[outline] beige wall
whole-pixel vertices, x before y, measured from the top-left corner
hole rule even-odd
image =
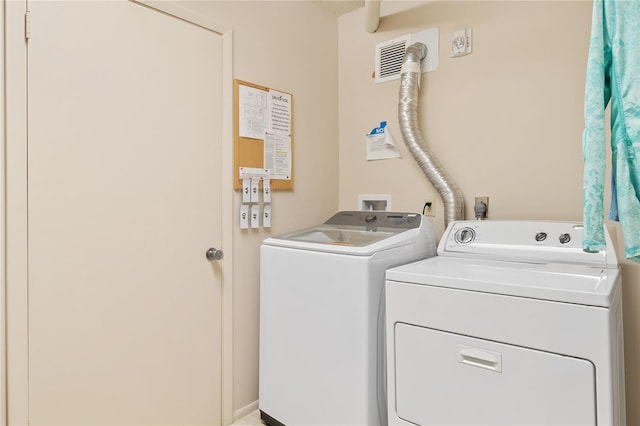
[[[234,193],[233,276],[233,319],[234,323],[233,364],[233,410],[241,410],[258,399],[259,286],[259,247],[263,239],[269,236],[312,225],[323,221],[336,211],[338,203],[338,118],[336,109],[338,92],[337,85],[337,18],[307,1],[266,2],[262,1],[197,1],[184,4],[233,30],[233,73],[235,78],[291,93],[294,98],[294,167],[295,187],[294,191],[276,191],[273,195],[273,221],[271,230],[239,230],[238,212],[241,199],[238,192]]]
[[[228,2],[193,2],[191,6],[234,31],[234,77],[292,93],[295,100],[295,191],[274,194],[274,225],[271,231],[234,231],[234,409],[239,410],[257,399],[259,272],[259,244],[267,236],[318,223],[337,210],[356,208],[358,193],[391,193],[394,210],[420,211],[425,198],[437,195],[404,147],[397,124],[398,81],[376,84],[372,78],[374,44],[437,25],[440,29],[440,69],[423,76],[421,102],[422,127],[428,144],[463,191],[467,206],[467,216],[471,218],[473,196],[490,195],[490,218],[582,220],[582,163],[581,144],[584,73],[590,26],[591,2],[440,2],[414,7],[407,2],[383,2],[383,18],[378,32],[371,34],[364,32],[363,9],[343,16],[339,20],[308,2]],[[640,399],[640,371],[632,361],[640,357],[640,303],[640,267],[623,261],[628,402]],[[364,134],[382,120],[388,121],[404,159],[373,162],[365,162]],[[456,59],[449,58],[447,50],[450,31],[469,26],[474,28],[474,54]],[[640,424],[640,408],[628,403],[629,424]],[[438,202],[435,224],[440,234],[443,228],[442,202]],[[240,199],[235,193],[233,211],[236,218]],[[621,239],[616,225],[612,226],[614,238]]]
[[[495,219],[531,219],[580,221],[582,217],[582,160],[581,141],[586,60],[591,24],[591,2],[530,2],[444,1],[426,4],[383,16],[378,32],[371,34],[364,32],[362,9],[345,15],[339,19],[339,69],[340,209],[354,208],[359,193],[391,194],[393,210],[421,211],[425,197],[435,197],[436,193],[405,147],[398,128],[397,112],[399,81],[376,84],[372,78],[375,44],[406,34],[437,26],[440,30],[440,66],[437,71],[423,75],[420,102],[421,128],[429,146],[461,189],[465,199],[467,218],[473,218],[473,196],[490,196],[489,217]],[[640,266],[623,262],[624,317],[628,424],[640,424],[640,372],[635,361],[640,354]],[[404,158],[367,163],[363,136],[382,120],[387,120]],[[451,32],[466,27],[473,27],[473,53],[465,57],[450,59],[448,49]],[[439,235],[443,229],[443,205],[438,199],[435,222]],[[618,227],[612,226],[614,236],[620,239]]]

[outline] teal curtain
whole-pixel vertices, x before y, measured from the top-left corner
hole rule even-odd
[[[586,78],[585,103],[585,127],[583,137],[584,177],[584,234],[583,247],[585,251],[598,251],[605,248],[603,195],[606,169],[606,155],[605,108],[610,104],[611,150],[612,154],[611,177],[612,196],[609,214],[610,219],[620,221],[625,242],[625,257],[640,263],[640,0],[594,0],[593,5],[592,26]]]

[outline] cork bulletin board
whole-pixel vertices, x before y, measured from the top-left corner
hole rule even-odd
[[[293,165],[293,96],[288,93],[236,79],[234,85],[234,189],[238,190],[242,188],[239,170],[244,168],[270,169],[270,183],[272,190],[290,190],[294,189]]]

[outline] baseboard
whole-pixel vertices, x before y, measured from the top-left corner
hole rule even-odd
[[[239,409],[234,411],[233,418],[234,422],[248,415],[259,408],[258,400],[255,401]]]

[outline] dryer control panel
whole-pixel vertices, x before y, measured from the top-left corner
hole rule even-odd
[[[615,252],[608,232],[606,232],[607,249],[596,253],[585,252],[582,248],[582,237],[583,225],[579,223],[538,221],[488,221],[458,221],[450,223],[438,247],[438,256],[456,256],[503,260],[523,261],[535,263],[568,263],[583,264],[602,267],[618,267]]]

